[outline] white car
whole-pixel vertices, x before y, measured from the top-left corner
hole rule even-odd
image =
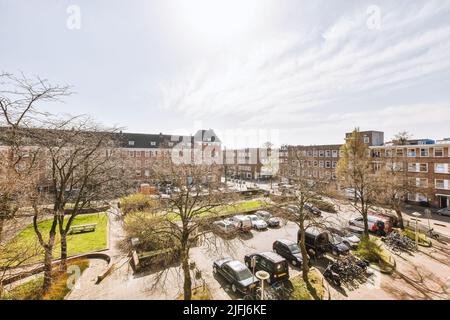
[[[252,225],[253,228],[257,230],[262,230],[267,229],[268,225],[267,223],[256,215],[248,215],[248,217],[251,221]]]
[[[256,212],[256,214],[259,218],[263,220],[271,227],[279,227],[280,225],[280,219],[276,217],[273,217],[271,213],[267,211],[261,210],[260,210]]]
[[[448,208],[444,208],[437,211],[437,214],[440,215],[450,216],[450,207],[446,207]]]
[[[227,235],[231,234],[237,231],[235,225],[235,224],[230,221],[226,220],[219,220],[221,221],[217,221],[213,222],[213,226],[215,230],[226,235]]]

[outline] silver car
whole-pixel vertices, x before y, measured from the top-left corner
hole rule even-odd
[[[437,211],[438,216],[439,215],[450,216],[450,207],[446,207],[448,208],[444,208]]]

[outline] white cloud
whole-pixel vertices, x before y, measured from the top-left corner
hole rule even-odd
[[[392,107],[353,113],[346,110],[345,101],[352,97],[379,90],[381,95],[396,88],[406,87],[429,75],[437,74],[450,68],[450,23],[436,23],[445,20],[450,2],[434,1],[419,5],[415,4],[383,8],[382,31],[369,30],[366,25],[366,8],[361,7],[339,17],[336,22],[323,27],[318,34],[301,32],[272,35],[257,43],[249,42],[247,46],[230,50],[202,66],[193,66],[193,71],[162,85],[162,107],[175,112],[181,112],[196,119],[218,119],[231,116],[236,121],[228,126],[238,123],[249,126],[267,126],[283,128],[304,126],[305,130],[310,130],[327,121],[364,126],[391,126],[405,124],[418,124],[450,118],[450,105],[444,103],[437,105],[428,121],[419,115],[431,105],[396,105]],[[325,116],[319,110],[325,106],[335,111]]]

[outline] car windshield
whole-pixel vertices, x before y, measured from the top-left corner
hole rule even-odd
[[[246,268],[236,271],[236,274],[237,280],[241,281],[249,278],[252,277],[252,274],[248,268]]]
[[[300,250],[297,244],[293,244],[288,246],[291,253],[296,254],[296,253],[300,253]]]
[[[333,244],[335,244],[335,245],[343,242],[343,239],[339,236],[334,234],[334,236],[333,234],[330,238],[330,242]]]

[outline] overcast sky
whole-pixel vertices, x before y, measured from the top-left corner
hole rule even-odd
[[[364,130],[384,130],[387,141],[398,131],[407,130],[416,138],[441,138],[450,136],[450,1],[356,1],[244,0],[192,0],[114,1],[110,0],[62,1],[42,0],[38,1],[0,0],[0,71],[38,75],[54,83],[71,84],[76,94],[65,99],[65,103],[41,106],[49,111],[76,114],[88,114],[105,125],[118,125],[132,132],[157,133],[191,133],[200,128],[214,128],[230,148],[237,142],[255,145],[270,138],[276,143],[303,144],[341,143],[346,132],[357,126]],[[80,25],[78,30],[76,12],[70,4],[80,9]],[[250,140],[253,132],[259,134],[259,141]],[[238,133],[243,139],[236,139],[232,133]]]

